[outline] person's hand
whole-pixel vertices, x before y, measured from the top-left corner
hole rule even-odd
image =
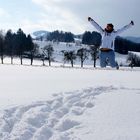
[[[134,25],[134,21],[131,21],[131,24]]]
[[[94,20],[90,17],[88,17],[88,21],[92,21]]]

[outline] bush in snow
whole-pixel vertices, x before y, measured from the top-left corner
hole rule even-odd
[[[128,61],[130,62],[129,66],[134,67],[132,66],[136,66],[140,67],[140,55],[136,54],[138,53],[133,52],[129,52],[128,55]]]

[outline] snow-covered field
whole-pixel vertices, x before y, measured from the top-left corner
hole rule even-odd
[[[31,66],[9,65],[0,65],[0,140],[94,140],[140,140],[140,134],[139,132],[140,128],[140,68],[135,68],[132,70],[128,68],[122,68],[119,70],[103,70],[90,68],[86,69],[74,68],[50,67]]]

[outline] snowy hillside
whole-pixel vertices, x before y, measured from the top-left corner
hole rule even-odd
[[[39,38],[43,37],[45,39],[49,33],[48,31],[41,30],[39,31],[34,32],[30,35],[34,38]]]
[[[32,66],[6,65],[0,65],[0,94],[0,140],[90,140],[94,139],[99,140],[139,140],[140,138],[140,96],[140,68],[135,68],[132,70],[128,68],[121,68],[118,72],[118,70],[83,69],[71,68],[49,67]]]

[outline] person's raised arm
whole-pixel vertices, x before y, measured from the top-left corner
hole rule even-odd
[[[132,27],[133,25],[134,27],[134,22],[132,20],[130,23],[122,28],[117,30],[116,33],[117,35]]]
[[[101,33],[101,35],[104,31],[101,26],[97,23],[90,17],[88,17],[88,21]]]

